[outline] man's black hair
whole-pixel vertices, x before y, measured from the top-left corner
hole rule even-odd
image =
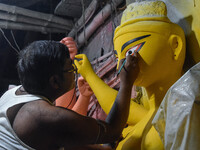
[[[48,41],[45,40],[41,41],[36,41],[32,43],[25,48],[20,52],[18,61],[17,66],[17,68],[19,76],[21,83],[26,91],[32,94],[37,94],[48,86],[50,77],[53,75],[58,75],[62,78],[63,76],[62,71],[64,67],[67,58],[70,58],[68,48],[64,45],[59,42],[55,41]]]

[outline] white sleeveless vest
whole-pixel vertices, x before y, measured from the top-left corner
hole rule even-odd
[[[41,97],[29,94],[27,95],[17,95],[15,94],[16,90],[21,86],[18,86],[14,88],[7,91],[0,99],[0,150],[35,150],[21,141],[15,133],[11,126],[11,125],[7,117],[7,115],[6,113],[9,108],[17,104],[24,103],[41,99]]]

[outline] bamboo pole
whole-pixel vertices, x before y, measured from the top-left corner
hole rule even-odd
[[[19,23],[6,21],[1,20],[0,23],[0,28],[7,29],[23,30],[33,31],[47,33],[66,33],[66,30],[64,30],[52,28],[45,27],[33,25],[23,23]]]
[[[13,14],[11,14],[0,11],[0,19],[3,20],[11,21],[19,23],[24,23],[32,25],[36,25],[46,27],[54,28],[59,29],[66,30],[66,26],[59,24],[54,23],[44,20],[33,18],[25,16]]]
[[[60,17],[55,16],[51,14],[48,14],[34,11],[23,8],[18,7],[16,6],[8,5],[1,3],[0,4],[0,10],[3,11],[14,14],[17,14],[26,16],[34,18],[43,20],[55,23],[64,25],[66,26],[66,30],[71,30],[71,29],[73,26],[73,22],[71,20],[67,20]]]

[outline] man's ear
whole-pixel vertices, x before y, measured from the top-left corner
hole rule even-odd
[[[173,58],[174,60],[178,60],[178,59],[183,47],[183,42],[180,36],[176,35],[171,35],[169,39],[169,43],[172,49],[173,53]]]
[[[61,88],[60,87],[60,79],[58,75],[54,75],[50,77],[49,82],[52,88],[57,89]]]

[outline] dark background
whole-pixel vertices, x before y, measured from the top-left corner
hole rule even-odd
[[[45,33],[26,31],[18,30],[14,30],[2,29],[3,33],[1,31],[0,34],[0,96],[7,90],[9,85],[11,84],[18,85],[20,84],[18,77],[16,68],[17,58],[18,57],[17,52],[13,48],[17,49],[18,51],[17,44],[21,50],[22,49],[27,45],[32,42],[36,40],[60,40],[66,35],[64,34],[59,34],[51,33],[43,34]],[[18,7],[22,7],[27,9],[45,13],[52,14],[54,13],[54,10],[57,5],[60,1],[61,0],[0,0],[0,4],[1,3],[18,6]],[[8,39],[11,44],[14,48],[11,47],[6,38]],[[12,32],[13,34],[15,36],[12,36]],[[17,46],[15,43],[16,40]]]

